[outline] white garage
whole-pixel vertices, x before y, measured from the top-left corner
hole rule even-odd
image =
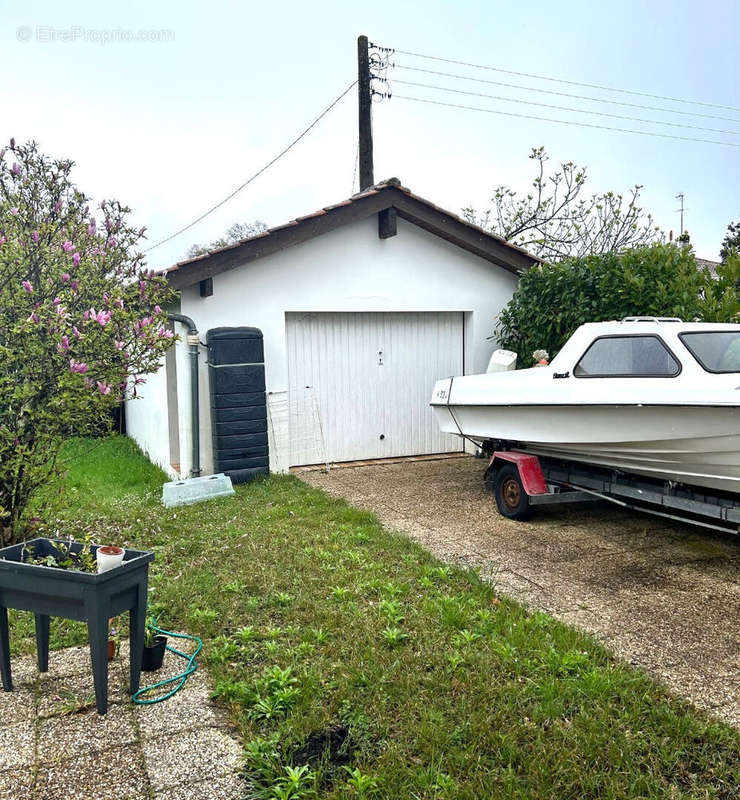
[[[172,310],[190,319],[203,346],[216,328],[255,328],[261,336],[259,351],[249,349],[248,364],[235,365],[253,381],[232,390],[251,403],[263,402],[264,412],[252,405],[240,423],[224,424],[211,391],[218,366],[208,364],[209,349],[199,345],[198,368],[199,413],[194,420],[187,327],[175,322],[180,339],[161,368],[126,406],[127,431],[150,457],[175,478],[223,469],[222,448],[227,446],[230,459],[241,453],[250,465],[264,455],[271,471],[286,471],[292,466],[459,451],[459,438],[439,433],[428,405],[432,387],[439,377],[484,371],[494,348],[495,319],[516,288],[519,273],[538,262],[529,254],[417,196],[393,180],[376,185],[343,202],[208,255],[174,265],[165,272],[171,285],[181,293],[179,307]]]

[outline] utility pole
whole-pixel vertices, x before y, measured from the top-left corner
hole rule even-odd
[[[680,199],[680,209],[676,210],[680,212],[680,235],[683,235],[684,227],[684,192],[680,192],[676,195],[676,199]]]
[[[359,187],[361,191],[374,185],[372,122],[371,116],[372,100],[371,81],[369,59],[369,46],[367,36],[361,35],[357,41],[358,75],[359,169]]]

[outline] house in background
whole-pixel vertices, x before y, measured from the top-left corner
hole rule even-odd
[[[708,269],[713,279],[718,280],[717,267],[721,266],[721,262],[696,257],[695,260],[698,269]]]
[[[462,447],[457,437],[441,434],[428,405],[433,385],[439,377],[485,371],[496,342],[491,339],[496,317],[514,293],[520,272],[539,262],[530,254],[415,195],[394,179],[371,187],[345,201],[213,253],[176,264],[165,272],[170,284],[181,293],[178,312],[194,320],[203,343],[216,328],[249,326],[262,331],[264,350],[265,409],[248,423],[250,446],[259,440],[268,445],[270,470],[283,472],[296,465],[449,452]],[[137,399],[126,401],[127,431],[150,457],[173,477],[186,477],[193,471],[190,374],[185,329],[176,324],[181,338],[157,373],[149,376]],[[204,474],[214,471],[209,383],[218,368],[208,368],[206,347],[200,347],[199,467]],[[232,453],[241,446],[236,437]]]

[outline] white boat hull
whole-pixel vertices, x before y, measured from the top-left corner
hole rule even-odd
[[[450,433],[462,433],[474,440],[498,439],[520,443],[527,451],[621,470],[658,479],[671,480],[715,490],[740,493],[740,407],[607,405],[445,406],[437,404],[434,408],[441,430]]]
[[[532,452],[719,491],[740,494],[740,324],[686,323],[676,320],[642,319],[581,325],[548,366],[482,375],[469,375],[439,380],[434,388],[431,402],[443,431],[463,435],[477,441],[498,440],[514,442]],[[586,358],[592,346],[604,339],[620,339],[622,348],[607,349],[591,363]],[[714,372],[700,360],[700,355],[715,365]],[[693,351],[684,337],[693,336]],[[701,341],[701,334],[715,335]]]

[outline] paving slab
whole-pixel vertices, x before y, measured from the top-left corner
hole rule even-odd
[[[619,656],[647,670],[679,695],[734,725],[740,721],[740,537],[710,533],[694,527],[619,509],[601,502],[538,509],[530,522],[514,522],[499,516],[491,493],[482,486],[486,462],[467,457],[335,468],[296,473],[303,480],[359,507],[374,511],[386,527],[402,531],[443,560],[477,570],[501,592],[534,609],[545,611],[591,634]]]
[[[132,745],[110,749],[98,755],[89,755],[54,763],[40,768],[37,776],[36,795],[44,800],[70,800],[70,798],[84,798],[90,800],[147,800],[150,794],[142,757],[140,750]]]
[[[42,764],[67,759],[79,752],[95,754],[114,747],[134,743],[138,736],[130,705],[111,705],[106,715],[99,715],[95,708],[79,713],[42,719],[39,722],[37,750],[38,763]]]
[[[40,676],[31,656],[13,657],[13,672],[27,676],[27,681],[12,692],[0,692],[0,800],[185,800],[243,800],[245,788],[238,774],[243,762],[242,748],[224,710],[215,706],[210,699],[212,687],[206,670],[202,665],[178,694],[166,701],[146,707],[133,705],[127,692],[128,668],[127,649],[109,665],[109,694],[111,701],[107,715],[96,714],[87,648],[72,648],[50,654],[50,672]],[[160,672],[142,674],[142,684],[158,682],[182,667],[182,661],[171,658]]]
[[[5,771],[30,766],[34,763],[35,751],[35,720],[28,720],[9,725],[0,727],[0,770]]]
[[[154,800],[216,800],[222,798],[243,798],[247,795],[244,780],[235,772],[196,783],[188,783],[154,794]]]
[[[33,792],[34,782],[34,771],[31,767],[21,769],[17,768],[5,771],[0,771],[0,800],[35,800]]]
[[[201,779],[215,780],[221,776],[235,772],[241,763],[242,749],[237,741],[212,728],[185,731],[142,742],[142,748],[146,762],[146,766],[154,791],[160,791],[191,782],[196,775]]]
[[[36,715],[37,700],[35,687],[26,685],[16,686],[12,692],[0,691],[0,709],[2,709],[2,724],[7,725],[28,720],[32,721]]]

